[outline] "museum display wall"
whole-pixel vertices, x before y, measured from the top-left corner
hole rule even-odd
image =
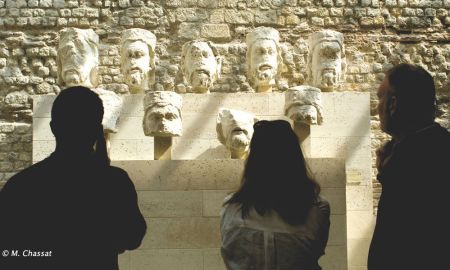
[[[376,91],[385,71],[396,64],[406,62],[421,65],[433,74],[438,92],[438,122],[450,129],[450,86],[448,76],[450,69],[450,49],[448,27],[450,23],[450,0],[420,1],[386,0],[258,1],[219,0],[215,1],[152,1],[130,0],[109,1],[57,0],[0,0],[0,187],[16,172],[45,157],[55,147],[48,125],[48,113],[54,96],[67,86],[80,84],[93,88],[103,100],[107,112],[103,122],[108,141],[110,157],[124,166],[133,160],[142,162],[169,157],[174,160],[208,160],[212,162],[245,158],[245,136],[228,139],[227,119],[240,119],[247,123],[250,115],[258,119],[292,119],[294,127],[301,127],[304,145],[312,159],[341,158],[345,163],[345,192],[327,194],[340,194],[336,204],[344,205],[343,221],[337,222],[341,228],[346,228],[345,251],[334,257],[345,257],[340,265],[348,264],[348,269],[364,269],[380,187],[374,178],[374,150],[388,138],[379,131]],[[170,118],[172,123],[156,132],[156,116]],[[202,194],[202,207],[216,207],[224,191],[218,190],[217,200],[210,205]],[[193,257],[207,263],[209,253],[192,252]],[[121,261],[133,270],[132,254]],[[170,257],[162,251],[155,251],[158,258]],[[218,260],[211,269],[223,267]],[[242,123],[243,134],[250,133]],[[89,68],[76,69],[79,64]],[[215,260],[217,250],[212,250]]]

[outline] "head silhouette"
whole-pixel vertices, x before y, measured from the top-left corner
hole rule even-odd
[[[75,154],[92,153],[94,145],[103,135],[102,120],[104,112],[102,102],[98,95],[88,88],[80,86],[75,86],[63,90],[55,99],[51,112],[51,129],[56,139],[58,149],[64,152],[68,152]]]
[[[389,134],[394,135],[411,132],[421,128],[434,122],[436,109],[436,93],[435,86],[432,75],[422,67],[409,64],[400,64],[387,71],[385,77],[378,90],[377,94],[379,98],[378,112],[380,117],[381,129]]]
[[[287,223],[294,224],[302,223],[305,219],[311,206],[315,202],[320,191],[320,187],[314,180],[309,177],[307,167],[299,143],[298,138],[287,121],[282,120],[268,121],[259,121],[254,124],[254,133],[250,145],[250,150],[245,167],[241,186],[228,203],[241,203],[243,216],[248,215],[250,207],[254,207],[257,212],[262,215],[270,210],[275,210]]]

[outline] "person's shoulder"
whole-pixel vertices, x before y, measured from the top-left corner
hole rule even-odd
[[[7,182],[4,187],[5,188],[10,188],[14,186],[20,186],[25,185],[29,183],[37,183],[37,182],[40,178],[47,170],[46,170],[49,166],[49,160],[48,158],[31,165],[21,171],[20,171],[11,177]]]
[[[123,169],[118,167],[112,166],[108,166],[106,172],[107,170],[108,178],[108,182],[117,186],[124,187],[134,188],[134,185],[127,172]]]

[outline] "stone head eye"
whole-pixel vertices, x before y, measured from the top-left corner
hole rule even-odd
[[[165,116],[166,119],[169,120],[173,120],[177,118],[176,114],[172,113],[167,113]]]

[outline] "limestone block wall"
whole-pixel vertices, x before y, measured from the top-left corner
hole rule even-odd
[[[143,269],[184,269],[188,270],[209,269],[225,269],[220,253],[220,222],[219,213],[225,196],[231,191],[236,189],[239,185],[244,164],[243,160],[226,160],[131,161],[115,161],[114,165],[124,168],[133,180],[138,191],[138,197],[140,208],[148,224],[148,230],[142,244],[138,250],[124,253],[120,257],[120,269],[128,270]],[[346,210],[345,169],[343,160],[331,159],[314,159],[307,160],[317,179],[323,188],[323,196],[329,200],[331,207],[331,224],[329,240],[325,255],[320,262],[324,269],[347,270]]]
[[[336,253],[334,259],[347,258],[349,269],[360,269],[365,267],[373,226],[371,171],[370,126],[370,93],[346,92],[322,93],[324,123],[320,126],[311,126],[311,154],[313,158],[339,158],[345,161],[345,192],[329,189],[325,197],[336,201],[345,202],[338,205],[335,210],[342,215],[332,220],[337,227],[347,229],[338,237],[344,237],[347,246],[346,253]],[[250,112],[260,119],[284,119],[284,93],[215,93],[204,95],[186,93],[181,95],[183,99],[182,113],[183,123],[183,136],[174,139],[172,157],[176,165],[183,160],[197,160],[194,162],[218,162],[222,164],[230,162],[230,154],[218,140],[215,129],[217,113],[220,107],[227,107]],[[143,95],[129,95],[124,98],[124,104],[119,125],[119,132],[111,136],[111,158],[121,164],[127,160],[128,164],[138,164],[153,159],[153,138],[143,136],[142,119],[144,114],[142,102]],[[33,163],[41,160],[54,150],[54,140],[49,127],[50,111],[54,96],[34,96],[33,135]],[[197,180],[190,180],[193,174],[208,178],[210,181],[221,182],[224,177],[214,171],[208,172],[198,166],[199,172],[186,172],[180,181],[195,181],[197,189],[214,190],[219,197],[225,194],[222,189],[207,185],[200,188]],[[145,176],[148,181],[157,181],[166,179],[167,175],[153,175],[162,169],[152,170],[141,168],[136,178],[140,179]],[[311,167],[312,172],[319,173],[328,168],[328,164],[316,161]],[[188,190],[182,182],[178,188],[172,186],[169,190]],[[214,207],[215,204],[206,203],[206,208]],[[226,191],[232,190],[235,186],[228,185]],[[190,210],[183,215],[190,216]],[[236,177],[234,172],[229,179]],[[132,173],[137,170],[130,167]],[[155,188],[147,184],[148,189]],[[154,187],[158,190],[166,188]],[[158,186],[158,183],[150,182]]]

